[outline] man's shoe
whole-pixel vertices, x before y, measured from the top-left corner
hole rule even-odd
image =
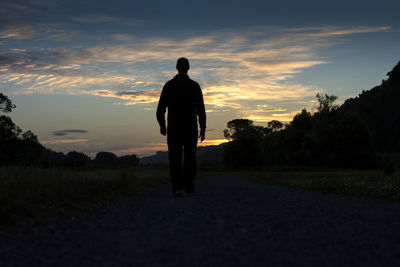
[[[195,193],[195,187],[193,183],[189,184],[188,184],[184,187],[184,191],[188,194],[192,194]]]

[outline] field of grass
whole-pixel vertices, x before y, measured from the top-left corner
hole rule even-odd
[[[25,220],[30,218],[38,222],[43,222],[50,218],[60,218],[68,216],[72,211],[89,209],[103,205],[110,201],[130,196],[138,192],[142,192],[157,185],[169,183],[170,181],[167,170],[139,171],[132,169],[106,170],[85,170],[47,169],[32,167],[0,167],[0,231],[6,229],[20,221]]]
[[[400,174],[397,172],[390,176],[384,175],[382,171],[360,170],[284,170],[246,170],[248,171],[221,172],[220,175],[234,176],[266,184],[293,187],[307,190],[314,191],[366,198],[379,199],[400,202]]]
[[[0,231],[8,229],[21,221],[32,219],[37,222],[44,222],[52,218],[68,218],[75,210],[85,210],[101,206],[111,201],[131,196],[139,192],[143,192],[152,187],[170,182],[168,170],[158,170],[140,171],[133,169],[103,170],[83,170],[47,169],[32,167],[0,167]],[[207,169],[202,171],[198,176],[217,175],[234,176],[266,184],[293,187],[314,191],[360,197],[396,201],[400,201],[400,174],[396,173],[390,176],[384,175],[382,171],[338,170],[309,170],[281,169],[228,171]]]

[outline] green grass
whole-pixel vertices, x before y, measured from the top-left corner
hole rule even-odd
[[[325,193],[329,193],[366,198],[379,199],[400,202],[400,174],[396,173],[390,176],[386,176],[380,171],[344,170],[297,170],[281,171],[277,170],[273,171],[269,170],[251,170],[249,171],[221,172],[219,175],[234,176],[266,184],[299,188],[312,191],[317,191]]]
[[[30,218],[37,222],[44,222],[51,218],[64,218],[70,215],[72,211],[89,209],[103,205],[113,200],[131,196],[136,193],[145,191],[157,185],[169,183],[170,181],[168,173],[164,170],[152,171],[137,171],[133,169],[107,170],[92,170],[84,171],[60,169],[47,169],[32,167],[0,167],[0,231],[7,229],[13,226],[18,222]]]

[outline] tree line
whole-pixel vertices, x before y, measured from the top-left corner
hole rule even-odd
[[[61,152],[56,152],[49,149],[40,144],[36,135],[30,130],[23,132],[21,128],[16,125],[9,116],[4,115],[0,115],[0,165],[30,165],[48,167],[84,168],[113,168],[134,167],[138,165],[139,159],[136,154],[117,157],[113,152],[98,152],[93,160],[85,154],[77,151],[72,151],[65,154]],[[9,113],[16,107],[8,97],[0,92],[0,113]]]
[[[337,97],[333,95],[317,95],[318,105],[316,112],[312,113],[304,109],[294,117],[292,121],[287,124],[276,121],[269,122],[267,127],[255,126],[251,120],[239,119],[229,121],[223,135],[232,141],[225,145],[224,158],[226,165],[233,167],[244,167],[277,164],[334,167],[373,168],[380,166],[384,168],[385,172],[392,173],[396,165],[400,168],[400,110],[397,103],[400,98],[400,60],[393,69],[387,73],[388,78],[383,80],[380,85],[363,92],[354,98],[347,99],[343,105],[339,107],[335,102]]]
[[[387,73],[388,78],[383,80],[381,84],[375,87],[370,90],[364,91],[356,97],[348,99],[345,102],[340,108],[342,111],[352,113],[358,116],[365,121],[369,128],[373,137],[377,150],[381,153],[400,153],[400,111],[399,107],[400,91],[400,61],[391,71]]]
[[[307,166],[369,168],[378,167],[380,158],[375,149],[370,132],[365,122],[355,115],[341,111],[338,106],[334,103],[337,97],[332,95],[317,95],[318,105],[316,113],[312,113],[304,109],[294,117],[292,121],[286,124],[276,120],[270,121],[266,127],[254,125],[253,121],[246,119],[237,119],[229,121],[224,132],[224,137],[232,141],[225,145],[224,154],[224,161],[227,166],[237,168],[265,165],[296,165]]]

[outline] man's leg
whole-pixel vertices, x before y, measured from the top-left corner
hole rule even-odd
[[[182,174],[182,143],[173,136],[168,135],[167,139],[168,141],[169,160],[170,174],[173,193],[180,190],[183,189]]]
[[[197,170],[196,161],[197,135],[197,131],[195,132],[190,134],[185,137],[184,148],[184,152],[183,175],[183,182],[184,188],[186,192],[190,193],[194,192],[194,180],[196,176]]]

